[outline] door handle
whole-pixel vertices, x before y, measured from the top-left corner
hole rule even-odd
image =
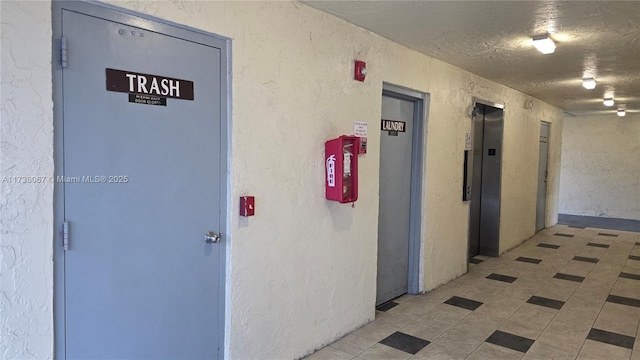
[[[220,234],[218,234],[212,231],[208,231],[205,235],[205,239],[206,243],[218,243],[220,240],[221,239]]]

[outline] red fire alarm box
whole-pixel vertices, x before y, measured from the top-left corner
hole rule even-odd
[[[336,201],[343,203],[355,202],[358,197],[358,154],[360,145],[358,137],[344,135],[334,139],[330,140],[325,143],[325,177],[326,199]]]

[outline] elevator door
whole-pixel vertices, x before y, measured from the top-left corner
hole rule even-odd
[[[538,186],[537,196],[536,217],[536,231],[542,230],[545,226],[547,192],[548,161],[548,147],[550,124],[542,121],[540,132],[539,155],[539,163]]]
[[[476,104],[473,119],[473,144],[472,194],[469,235],[469,258],[478,255],[499,256],[500,201],[503,122],[503,109],[481,104]]]
[[[383,303],[407,292],[408,284],[410,220],[410,198],[412,167],[412,145],[415,102],[384,96],[382,100],[382,121],[392,121],[396,123],[405,123],[401,131],[391,132],[382,130],[380,149],[379,208],[378,250],[377,287],[376,305]]]

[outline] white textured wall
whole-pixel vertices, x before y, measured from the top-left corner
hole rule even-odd
[[[231,222],[226,244],[229,256],[227,276],[227,355],[235,359],[300,357],[374,318],[377,236],[379,138],[378,127],[383,81],[432,94],[427,137],[424,256],[424,290],[429,290],[466,272],[468,204],[461,203],[464,133],[471,130],[467,109],[474,96],[506,105],[501,233],[504,251],[534,234],[539,121],[552,122],[548,226],[556,222],[562,111],[538,101],[534,110],[523,110],[524,95],[408,49],[296,2],[113,2],[118,5],[233,38],[233,107],[231,155]],[[2,127],[19,125],[24,135],[3,138],[3,148],[15,149],[21,156],[3,157],[3,170],[52,173],[49,3],[33,3],[25,16],[16,6],[3,3],[3,77],[6,41],[20,46],[13,50],[26,58],[26,63],[12,66],[29,70],[15,73],[19,80],[3,84]],[[38,321],[14,324],[2,318],[2,326],[7,332],[24,331],[25,340],[14,345],[20,349],[30,348],[36,358],[45,358],[51,355],[51,268],[52,188],[39,189],[11,187],[17,198],[34,201],[12,202],[4,223],[15,228],[16,262],[34,271],[23,276],[36,291],[22,290],[15,295],[25,299],[6,307],[10,318],[18,318],[38,304]],[[323,144],[326,139],[352,132],[354,120],[369,122],[369,153],[360,159],[360,196],[355,208],[323,200]],[[239,195],[256,195],[256,217],[241,220],[236,214]],[[35,103],[20,111],[5,108],[4,94],[23,95]],[[365,84],[352,80],[354,58],[366,61],[370,71]],[[26,213],[23,223],[12,219]],[[22,349],[12,357],[28,356]]]
[[[0,359],[50,359],[52,352],[53,323],[52,300],[53,278],[52,255],[53,221],[53,186],[48,183],[38,185],[18,184],[1,181],[0,186],[0,345]],[[48,3],[26,2],[17,3],[1,1],[0,111],[0,177],[11,177],[17,175],[53,175],[53,132],[51,66],[51,12]]]
[[[609,115],[566,117],[564,121],[565,127],[563,138],[562,165],[560,189],[559,213],[579,215],[640,220],[640,113],[629,113],[622,119],[614,113]]]

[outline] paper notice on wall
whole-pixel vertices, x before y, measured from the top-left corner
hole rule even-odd
[[[367,123],[365,122],[355,121],[354,124],[354,135],[358,137],[367,137]]]
[[[465,136],[465,150],[469,151],[472,150],[472,144],[471,133],[469,132],[467,132]]]

